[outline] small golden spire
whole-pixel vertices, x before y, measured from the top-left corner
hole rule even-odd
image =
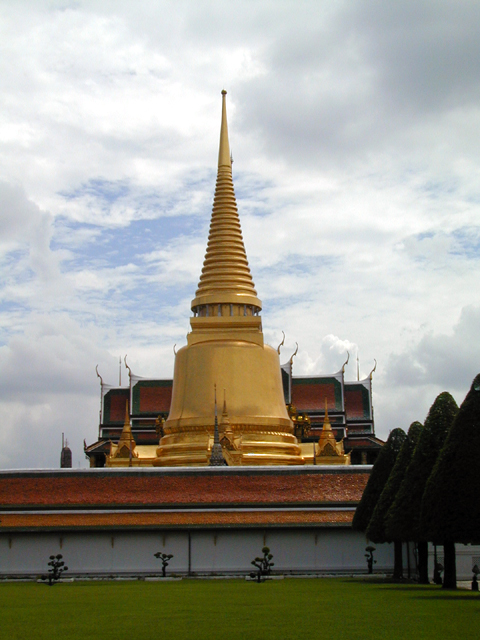
[[[318,456],[335,456],[339,455],[337,449],[337,444],[330,422],[328,414],[328,402],[325,396],[325,413],[322,431],[319,438],[318,445]]]
[[[222,415],[220,423],[220,427],[221,426],[223,431],[228,430],[230,430],[230,421],[228,415],[226,399],[226,391],[224,388],[224,399]]]
[[[325,398],[325,413],[323,427],[324,430],[330,428],[331,431],[330,419],[329,421],[328,410],[328,401],[326,397]]]
[[[215,383],[214,388],[214,405],[215,409],[214,418],[214,442],[211,451],[209,466],[226,466],[227,464],[224,457],[221,443],[220,442],[217,414],[216,386],[216,385]]]
[[[328,414],[328,402],[325,396],[325,414],[324,418],[322,431],[319,438],[320,451],[324,449],[328,442],[335,449],[336,444],[336,440],[332,429]]]
[[[227,408],[226,397],[226,391],[224,388],[224,399],[222,415],[220,423],[220,429],[222,433],[221,444],[231,451],[236,449],[234,441],[234,433],[230,421],[228,414]]]
[[[126,402],[125,413],[125,418],[122,433],[129,433],[131,436],[131,428],[129,410],[129,403],[128,398]]]
[[[130,457],[138,457],[138,454],[134,451],[136,446],[135,440],[133,436],[130,422],[129,407],[129,403],[127,399],[125,414],[125,422],[118,442],[116,450],[112,457],[119,457],[123,458]]]
[[[328,402],[325,396],[325,415],[323,424],[323,428],[318,441],[318,448],[315,449],[314,454],[314,464],[327,458],[333,463],[350,464],[350,456],[344,453],[343,440],[337,443],[334,432],[332,430],[328,414]]]

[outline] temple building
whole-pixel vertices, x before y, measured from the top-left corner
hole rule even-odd
[[[280,346],[276,350],[264,343],[261,313],[262,305],[254,286],[244,246],[234,191],[226,112],[226,92],[222,91],[221,127],[217,179],[206,254],[197,290],[191,304],[191,330],[187,337],[187,344],[176,353],[173,380],[143,379],[130,372],[130,386],[113,388],[101,383],[101,411],[98,442],[84,448],[92,467],[144,466],[173,467],[210,465],[215,436],[216,389],[219,395],[218,430],[223,459],[228,466],[342,464],[372,464],[383,442],[375,437],[372,401],[372,374],[362,381],[348,382],[344,379],[345,364],[337,373],[325,376],[293,377],[293,355],[284,366],[280,362]]]
[[[284,400],[294,426],[294,432],[304,453],[306,464],[314,464],[313,445],[318,443],[324,424],[326,398],[329,422],[337,443],[343,443],[344,452],[350,455],[350,464],[373,464],[383,443],[375,436],[372,400],[372,383],[371,376],[359,381],[345,381],[343,368],[335,374],[319,376],[292,376],[292,364],[290,360],[282,369]],[[122,387],[109,386],[101,380],[101,408],[98,441],[84,449],[92,467],[117,466],[152,466],[156,457],[156,451],[170,408],[173,380],[142,378],[129,371],[129,385]],[[131,459],[129,450],[124,450],[123,462],[117,447],[125,426],[132,435],[131,443],[134,454]],[[220,403],[220,424],[223,417],[223,398]],[[325,464],[321,457],[315,459],[315,464]],[[131,411],[126,415],[126,406],[131,406]]]

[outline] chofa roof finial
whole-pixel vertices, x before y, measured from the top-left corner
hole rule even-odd
[[[277,351],[278,354],[280,355],[281,346],[283,346],[285,342],[285,334],[282,330],[283,337],[282,340],[278,346]]]

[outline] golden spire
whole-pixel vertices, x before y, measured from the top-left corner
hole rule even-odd
[[[135,440],[132,433],[129,412],[129,404],[127,399],[126,405],[125,420],[123,428],[118,442],[116,450],[112,457],[123,457],[121,458],[130,457],[138,457],[138,454],[134,451],[136,446]]]
[[[325,399],[325,413],[322,431],[319,438],[319,455],[325,455],[326,450],[328,453],[328,455],[339,455],[336,451],[336,440],[330,422],[328,414],[328,402],[326,397]]]
[[[218,167],[224,166],[232,168],[231,156],[229,143],[226,107],[226,101],[225,97],[227,93],[225,90],[222,90],[222,114],[219,149]]]
[[[325,412],[323,425],[323,429],[326,430],[331,430],[330,419],[329,421],[328,410],[328,401],[326,397],[325,398]]]
[[[227,464],[223,455],[222,445],[220,443],[218,424],[217,412],[216,389],[216,385],[214,385],[214,442],[211,451],[209,466],[226,466]]]
[[[230,421],[228,415],[226,399],[226,391],[224,388],[224,399],[222,415],[220,423],[220,427],[221,426],[223,431],[231,431]]]
[[[279,357],[276,351],[264,343],[262,330],[261,303],[257,296],[249,269],[242,237],[233,184],[225,102],[226,92],[222,90],[222,114],[217,177],[209,237],[203,268],[195,298],[192,302],[191,330],[187,336],[187,344],[176,352],[172,396],[169,414],[157,452],[155,466],[202,466],[225,460],[231,465],[305,464],[285,406]],[[221,385],[225,391],[222,415],[217,415],[216,394],[210,394],[215,385]],[[227,411],[226,392],[229,397]]]
[[[195,298],[192,302],[192,310],[200,312],[205,305],[248,305],[258,312],[261,308],[261,303],[257,296],[246,255],[237,208],[232,177],[232,168],[228,136],[226,109],[226,91],[222,90],[222,112],[217,179],[207,248],[201,276]],[[219,314],[216,308],[206,315],[227,315],[223,313]]]
[[[350,457],[344,453],[343,441],[337,443],[330,422],[328,414],[328,402],[326,397],[325,399],[325,414],[322,431],[319,438],[318,445],[318,449],[314,451],[315,465],[319,460],[322,461],[328,458],[330,462],[336,461],[334,463],[349,464],[350,462]]]

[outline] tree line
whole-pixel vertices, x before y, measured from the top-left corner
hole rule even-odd
[[[391,432],[377,459],[353,520],[353,528],[366,533],[367,538],[376,543],[394,543],[394,578],[403,578],[402,543],[411,542],[416,545],[419,583],[429,584],[428,561],[428,542],[444,547],[444,565],[443,588],[456,588],[456,572],[455,543],[480,544],[480,475],[479,471],[480,441],[480,373],[474,379],[467,395],[459,408],[450,393],[444,392],[438,395],[431,407],[424,424],[413,422],[407,433],[398,428]]]

